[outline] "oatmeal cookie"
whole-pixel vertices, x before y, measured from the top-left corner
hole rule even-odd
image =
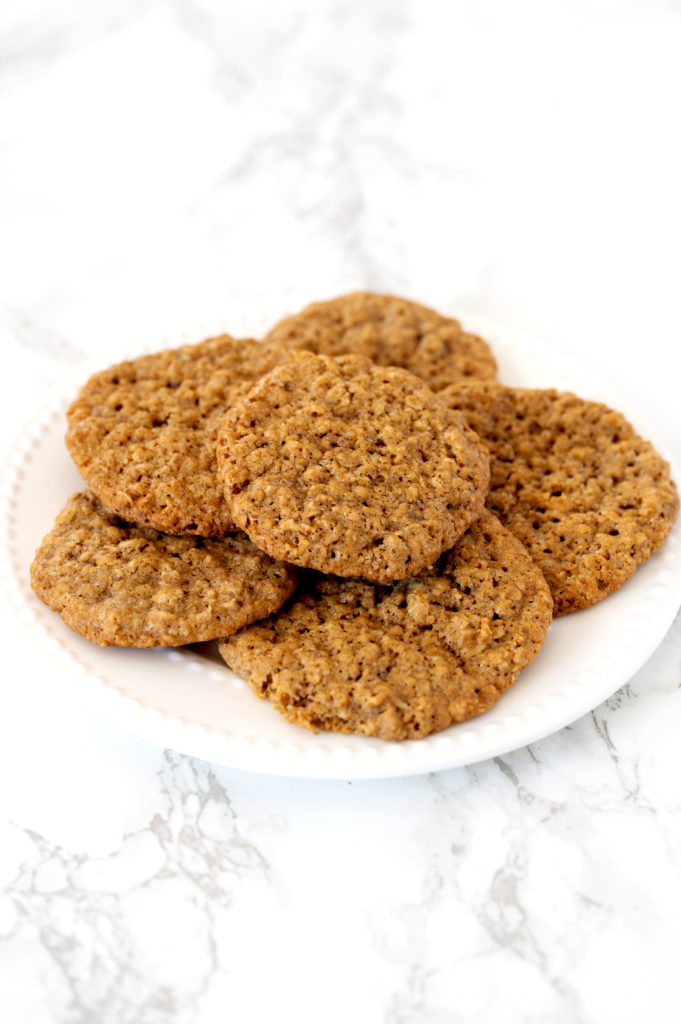
[[[303,593],[287,603],[275,617],[254,624],[219,642],[224,661],[247,680],[257,696],[267,697],[286,719],[310,729],[363,734],[389,740],[418,739],[473,717],[490,708],[540,651],[553,613],[547,584],[521,544],[487,512],[436,565],[411,579],[390,586],[374,585],[365,581],[314,576]]]
[[[269,554],[301,566],[341,576],[362,576],[387,582],[412,575],[434,562],[482,512],[488,483],[487,454],[476,435],[466,427],[462,418],[455,422],[423,381],[401,368],[377,366],[363,356],[351,355],[336,358],[296,352],[289,361],[267,375],[227,413],[218,436],[218,466],[234,522]]]
[[[492,456],[490,490],[486,504],[523,543],[545,575],[552,592],[556,615],[590,606],[621,586],[668,536],[679,509],[679,497],[667,462],[633,428],[623,416],[605,405],[553,390],[515,389],[488,382],[469,382],[447,388],[439,396],[449,408],[463,414],[489,449]]]
[[[234,632],[246,624],[277,610],[293,591],[296,584],[295,571],[261,552],[242,533],[211,539],[189,536],[172,536],[125,522],[108,510],[89,492],[73,494],[60,514],[52,531],[44,538],[31,567],[31,585],[38,596],[76,632],[102,646],[116,645],[143,648],[178,645],[213,639]]]
[[[220,421],[231,404],[247,392],[259,377],[277,363],[276,355],[251,340],[237,340],[225,335],[120,363],[90,377],[68,411],[67,447],[85,482],[106,506],[128,520],[168,533],[219,536],[235,528],[216,478],[215,442]]]
[[[356,292],[327,301],[309,305],[301,312],[278,323],[263,340],[267,343],[293,350],[304,350],[319,354],[334,356],[351,353],[361,354],[380,365],[393,365],[403,367],[421,378],[435,391],[461,378],[495,378],[496,363],[489,347],[483,339],[464,331],[459,322],[407,299],[367,292]]]

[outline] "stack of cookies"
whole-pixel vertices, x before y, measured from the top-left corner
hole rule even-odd
[[[495,360],[486,342],[425,307],[394,297],[358,293],[314,305],[280,323],[260,342],[222,337],[118,364],[90,378],[68,411],[67,446],[89,490],[71,497],[35,556],[30,575],[33,589],[71,628],[100,645],[155,647],[218,639],[223,660],[289,720],[309,728],[365,734],[391,740],[421,738],[487,710],[539,652],[553,616],[584,608],[616,589],[663,543],[678,513],[679,498],[667,464],[618,412],[563,392],[512,389],[497,382]]]

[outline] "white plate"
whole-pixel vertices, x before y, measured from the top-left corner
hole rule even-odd
[[[142,738],[222,764],[274,774],[321,778],[362,778],[414,774],[472,763],[515,749],[552,733],[586,713],[624,684],[652,654],[671,624],[681,601],[681,545],[676,528],[661,550],[619,590],[594,607],[558,619],[551,625],[545,645],[535,661],[494,707],[476,719],[419,741],[392,743],[364,737],[310,733],[285,721],[266,701],[256,699],[244,682],[226,668],[212,645],[150,651],[97,647],[73,633],[31,593],[27,580],[33,553],[68,496],[83,485],[63,445],[65,409],[80,385],[101,362],[84,367],[60,387],[27,426],[11,453],[0,483],[0,578],[22,623],[63,669],[64,700],[93,701],[111,719]],[[500,379],[509,384],[570,389],[585,397],[603,400],[627,413],[637,429],[666,455],[664,445],[631,408],[627,409],[594,375],[590,379],[567,365],[549,345],[478,317],[465,316],[465,325],[490,340],[499,363]],[[146,350],[179,343],[176,339],[165,339]],[[132,353],[113,355],[108,363]]]

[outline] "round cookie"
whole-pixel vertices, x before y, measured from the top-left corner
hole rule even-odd
[[[327,301],[309,305],[302,312],[281,321],[266,335],[265,342],[294,350],[302,350],[333,356],[351,353],[362,354],[378,364],[400,366],[420,377],[435,391],[461,378],[495,378],[496,363],[487,343],[482,339],[464,331],[458,321],[445,317],[426,307],[402,298],[366,292],[356,292]]]
[[[246,624],[277,610],[293,591],[297,582],[293,569],[269,558],[240,533],[210,540],[194,536],[171,536],[125,522],[104,507],[89,491],[72,495],[38,550],[31,567],[31,585],[38,596],[76,632],[102,646],[116,645],[143,648],[178,645],[213,639],[234,632]]]
[[[196,344],[164,351],[117,364],[89,378],[68,411],[67,447],[85,482],[106,506],[128,520],[172,534],[221,535],[234,528],[216,476],[215,443],[219,424],[230,405],[248,391],[255,381],[277,362],[275,355],[253,340],[237,340],[225,335]]]
[[[419,739],[488,710],[534,658],[542,647],[553,612],[547,583],[520,543],[488,512],[435,565],[414,578],[387,587],[363,581],[318,577],[273,618],[254,624],[219,642],[221,654],[229,667],[243,676],[258,696],[267,698],[288,720],[311,729],[363,734],[389,740]]]
[[[590,606],[621,586],[668,536],[679,509],[679,497],[667,463],[633,428],[623,416],[607,406],[553,390],[515,389],[488,382],[469,382],[446,389],[439,396],[449,408],[463,414],[490,450],[492,456],[490,490],[486,504],[524,544],[547,579],[553,596],[556,615]]]
[[[267,375],[227,413],[218,436],[218,466],[234,522],[273,557],[340,576],[361,576],[387,582],[412,575],[434,562],[482,512],[488,483],[488,455],[461,417],[458,424],[422,381],[399,367],[378,367],[365,357],[354,355],[333,358],[296,352],[290,360]]]

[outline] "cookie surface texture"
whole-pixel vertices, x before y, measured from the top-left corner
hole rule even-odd
[[[231,404],[247,392],[260,375],[274,364],[258,343],[250,340],[236,340],[227,335],[123,362],[94,375],[81,390],[68,412],[67,448],[86,483],[106,506],[128,520],[169,533],[220,536],[234,527],[216,477],[215,442],[220,421]]]
[[[513,389],[496,384],[470,382],[446,390],[439,396],[453,409],[462,414],[488,447],[492,457],[488,506],[523,543],[545,575],[552,591],[556,615],[588,607],[618,588],[662,545],[678,513],[679,499],[667,462],[636,432],[623,415],[602,404],[552,390]]]
[[[289,361],[266,376],[228,413],[220,430],[217,449],[219,469],[234,522],[271,556],[339,576],[364,576],[372,580],[390,581],[412,575],[436,561],[483,511],[488,480],[488,454],[461,417],[456,424],[425,383],[403,369],[377,366],[361,355],[332,358],[297,352]]]
[[[171,536],[127,523],[108,510],[88,491],[71,496],[50,532],[44,539],[31,566],[31,585],[39,597],[75,631],[98,644],[146,648],[199,642],[222,636],[278,609],[295,588],[296,578],[291,568],[269,558],[240,533],[212,539],[189,536]]]
[[[316,576],[304,594],[289,601],[275,617],[249,626],[219,643],[225,663],[245,678],[258,696],[268,698],[279,712],[292,722],[312,729],[362,734],[389,740],[418,739],[479,714],[492,705],[541,650],[552,615],[552,603],[546,582],[520,543],[487,512],[436,565],[416,577],[387,587],[362,581]]]
[[[351,353],[362,354],[380,365],[395,365],[407,369],[428,383],[435,391],[459,379],[471,377],[483,379],[496,377],[496,364],[490,348],[484,340],[463,330],[459,322],[416,303],[397,297],[366,292],[358,292],[310,305],[296,315],[284,319],[271,330],[263,341],[294,349],[333,356]]]

